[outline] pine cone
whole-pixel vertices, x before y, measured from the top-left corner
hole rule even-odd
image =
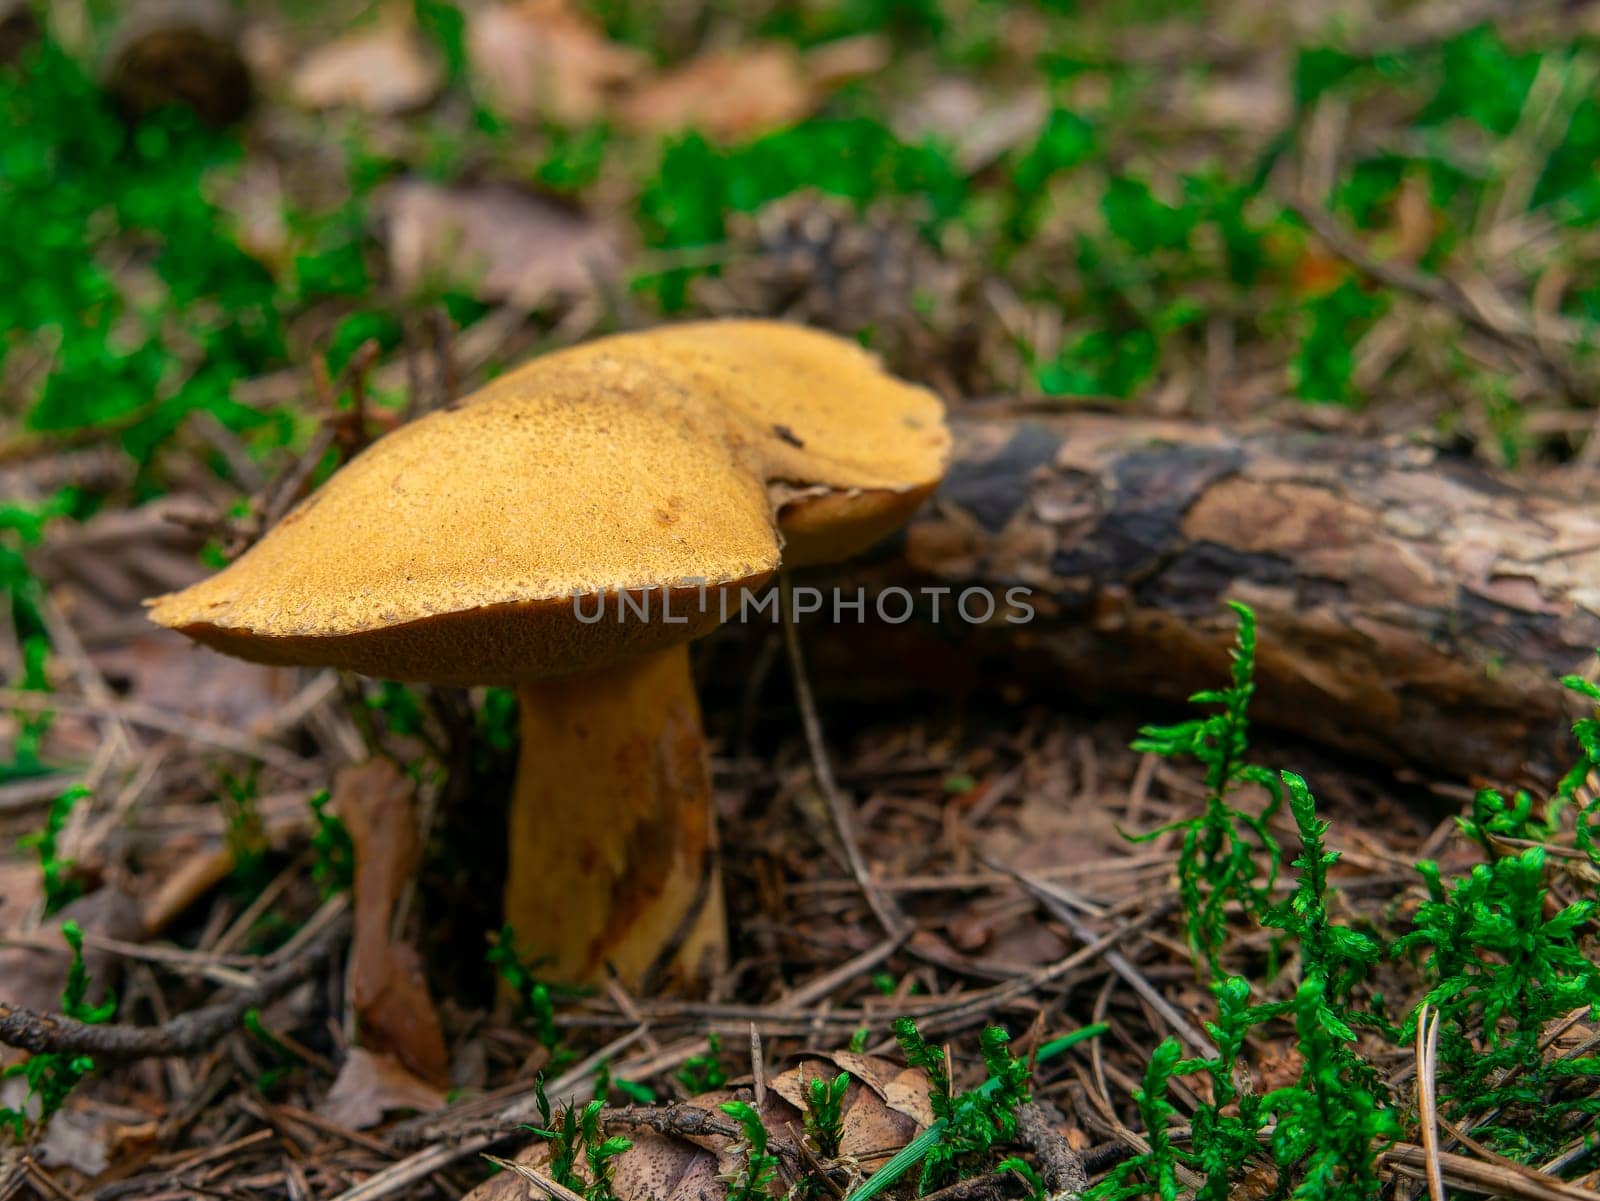
[[[242,119],[251,105],[253,87],[249,69],[241,53],[239,16],[226,0],[142,0],[126,6],[112,35],[102,71],[104,86],[130,119],[136,120],[170,104],[188,107],[210,126],[223,127]]]
[[[971,274],[939,256],[908,222],[881,207],[859,215],[849,202],[808,190],[772,202],[752,216],[734,217],[730,223],[731,260],[720,276],[701,279],[695,298],[712,313],[776,316],[858,337],[883,356],[889,369],[953,392],[969,388],[976,355],[975,287]]]
[[[31,4],[24,0],[0,0],[0,65],[8,65],[20,61],[24,52],[40,37],[40,25],[38,15]]]

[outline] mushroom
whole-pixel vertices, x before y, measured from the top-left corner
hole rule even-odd
[[[230,566],[193,586],[149,601],[152,620],[226,653],[269,664],[328,665],[382,678],[450,685],[511,685],[520,699],[521,752],[510,809],[505,918],[551,980],[593,982],[609,963],[627,987],[694,986],[724,964],[725,931],[707,753],[686,650],[785,564],[823,563],[852,555],[901,525],[939,482],[950,445],[939,400],[887,375],[867,352],[838,338],[778,322],[729,321],[686,324],[609,337],[535,359],[459,402],[391,432],[354,458]]]

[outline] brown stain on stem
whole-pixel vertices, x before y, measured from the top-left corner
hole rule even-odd
[[[506,914],[524,951],[547,961],[543,974],[568,983],[595,982],[610,963],[630,990],[658,982],[690,986],[721,966],[726,949],[708,760],[685,647],[680,645],[622,665],[519,687],[523,742],[512,815]]]

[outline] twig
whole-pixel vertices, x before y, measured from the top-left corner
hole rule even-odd
[[[46,1015],[0,1002],[0,1043],[33,1053],[89,1054],[104,1062],[123,1062],[145,1058],[187,1055],[202,1051],[238,1027],[245,1013],[270,1003],[319,970],[323,962],[332,955],[349,927],[347,918],[333,922],[313,943],[262,975],[257,985],[230,1000],[194,1010],[156,1026],[140,1027],[117,1024],[90,1024],[59,1015]]]
[[[48,1173],[44,1171],[33,1157],[25,1156],[20,1165],[27,1174],[41,1195],[68,1201],[76,1201],[75,1195],[62,1188]]]
[[[143,944],[121,940],[85,931],[83,937],[85,947],[137,962],[158,964],[177,974],[198,975],[224,987],[248,989],[256,987],[257,979],[242,968],[259,967],[261,957],[217,955],[168,946]],[[30,934],[0,935],[0,947],[23,947],[57,953],[62,950],[60,937],[46,937],[44,931]]]
[[[229,524],[226,552],[231,560],[239,555],[276,524],[295,506],[329,449],[337,446],[341,461],[347,461],[365,445],[366,395],[367,378],[382,351],[379,342],[369,338],[352,354],[335,381],[329,374],[325,359],[313,355],[306,375],[321,410],[322,424],[304,450],[281,476],[257,492],[251,502],[251,517]],[[348,388],[352,393],[352,409],[342,412],[337,409],[337,397]]]
[[[1446,1201],[1438,1140],[1438,1119],[1436,1101],[1436,1064],[1439,1014],[1425,1001],[1419,1010],[1415,1045],[1416,1051],[1417,1093],[1421,1142],[1426,1163],[1427,1185],[1431,1201]]]
[[[834,775],[804,661],[793,611],[790,576],[785,570],[780,577],[781,604],[785,642],[797,702],[817,784],[827,804],[851,871],[878,921],[890,937],[902,937],[909,924],[897,901],[877,884],[860,848],[854,807],[841,791]]]
[[[43,805],[71,787],[83,785],[87,777],[80,772],[54,774],[19,780],[0,787],[0,815],[23,811]]]
[[[557,1201],[585,1201],[582,1195],[570,1189],[528,1165],[485,1153],[482,1158],[493,1164],[522,1178]]]
[[[259,521],[254,527],[251,540],[261,532],[278,523],[297,501],[303,489],[334,442],[334,435],[331,427],[324,425],[316,433],[306,448],[288,471],[273,484],[270,491],[261,504]]]
[[[1181,1014],[1119,950],[1108,949],[1104,956],[1105,962],[1119,976],[1180,1035],[1193,1051],[1203,1056],[1214,1057],[1219,1053],[1213,1042]],[[1054,916],[1068,926],[1074,937],[1085,943],[1093,940],[1094,932],[1073,910],[1068,900],[1071,894],[1055,885],[1034,878],[1017,870],[979,856],[980,862],[1015,879]]]
[[[1019,1137],[1037,1159],[1044,1183],[1052,1200],[1063,1197],[1074,1197],[1089,1189],[1089,1177],[1082,1160],[1062,1135],[1058,1133],[1042,1102],[1032,1101],[1021,1106],[1017,1112]]]
[[[68,486],[78,486],[93,491],[109,490],[125,486],[132,479],[135,469],[134,460],[117,446],[107,446],[67,452],[58,451],[48,457],[0,468],[0,495],[18,498],[36,499]],[[51,450],[47,441],[38,445],[41,451]]]
[[[1445,1118],[1439,1117],[1439,1125],[1454,1138],[1488,1164],[1503,1168],[1540,1186],[1557,1177],[1558,1167],[1548,1163],[1538,1168],[1512,1160],[1483,1145]],[[1590,1148],[1584,1145],[1583,1150],[1586,1154]]]
[[[1102,859],[1082,864],[1062,864],[1030,872],[1034,879],[1051,881],[1116,875],[1120,882],[1141,873],[1164,873],[1170,871],[1172,856],[1169,851]],[[921,874],[877,879],[879,887],[890,893],[945,893],[1010,887],[1016,884],[1015,879],[1003,872],[963,872]],[[839,876],[809,881],[796,881],[788,888],[791,893],[798,896],[854,891],[858,888],[853,880]]]
[[[685,1019],[710,1024],[720,1032],[741,1033],[752,1020],[768,1032],[806,1034],[819,1022],[832,1026],[884,1028],[897,1016],[912,1016],[928,1033],[983,1016],[1043,988],[1102,957],[1106,950],[1161,918],[1176,901],[1164,900],[1060,959],[990,987],[950,999],[898,1002],[893,1009],[854,1007],[807,1015],[762,1006],[697,1002],[662,1002],[641,1007],[640,1012],[656,1024]],[[558,1016],[559,1026],[615,1025],[618,1020],[635,1026],[634,1019],[589,1013]]]
[[[1447,1183],[1472,1191],[1535,1201],[1600,1201],[1600,1194],[1554,1178],[1531,1179],[1498,1164],[1486,1163],[1464,1156],[1440,1152],[1439,1159],[1441,1171]],[[1421,1172],[1425,1170],[1427,1157],[1423,1147],[1413,1144],[1396,1144],[1384,1150],[1380,1157],[1381,1163]]]
[[[70,668],[85,696],[96,705],[107,707],[115,703],[115,696],[99,669],[86,651],[76,632],[52,597],[46,596],[39,610],[51,642]],[[142,748],[123,718],[113,716],[109,724],[113,739],[111,758],[105,765],[107,769],[117,761],[137,755]],[[91,770],[86,781],[91,790],[98,787],[102,772]]]
[[[662,1047],[651,1031],[649,1022],[640,1014],[633,998],[623,986],[607,963],[608,974],[605,986],[606,995],[618,1009],[622,1013],[633,1018],[639,1026],[639,1038],[647,1050],[657,1053]]]
[[[766,1082],[764,1056],[761,1034],[756,1023],[752,1022],[749,1028],[749,1039],[755,1108],[759,1111],[765,1107],[767,1087]]]
[[[601,1116],[603,1124],[646,1128],[663,1135],[688,1138],[721,1137],[736,1141],[741,1135],[740,1127],[710,1111],[691,1104],[675,1104],[667,1106],[627,1106],[607,1109]]]

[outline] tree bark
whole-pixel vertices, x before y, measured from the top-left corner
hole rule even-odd
[[[1371,759],[1495,783],[1546,782],[1570,760],[1570,722],[1585,709],[1558,681],[1563,674],[1590,671],[1600,639],[1600,509],[1532,491],[1426,445],[1271,428],[1235,430],[1094,414],[1013,415],[959,419],[954,460],[942,490],[910,526],[896,556],[859,566],[846,579],[868,592],[867,625],[809,634],[826,671],[830,644],[857,683],[868,674],[862,654],[890,656],[911,685],[957,686],[991,672],[1055,683],[1074,693],[1177,700],[1225,681],[1235,622],[1224,601],[1246,601],[1260,618],[1256,720]],[[886,627],[875,619],[875,599],[891,587],[951,586],[936,634],[925,620]],[[961,590],[976,585],[1002,597],[1009,587],[1027,587],[1033,620],[964,625],[952,607]]]

